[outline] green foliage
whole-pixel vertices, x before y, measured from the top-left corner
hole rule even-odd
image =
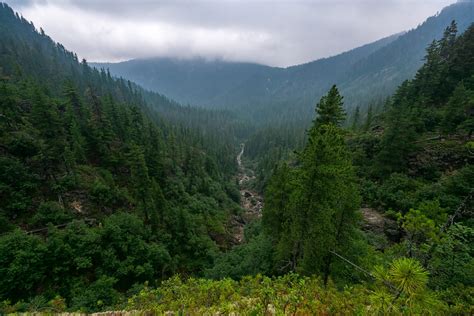
[[[206,271],[205,276],[214,279],[230,278],[235,279],[240,279],[246,276],[251,275],[263,274],[267,275],[272,273],[272,244],[270,239],[266,235],[261,233],[253,237],[246,243],[242,245],[238,245],[228,252],[221,255],[216,259],[212,268]]]
[[[36,213],[31,220],[31,225],[37,227],[44,227],[50,224],[54,224],[54,225],[66,223],[72,219],[71,214],[68,214],[60,204],[52,201],[47,201],[49,202],[44,202],[40,204]]]
[[[382,283],[380,278],[374,289],[370,289],[364,286],[354,286],[346,287],[342,290],[337,290],[331,283],[324,287],[322,281],[316,277],[301,277],[295,274],[288,274],[282,277],[270,278],[259,275],[244,278],[238,282],[228,279],[217,281],[201,279],[189,279],[182,281],[178,276],[168,280],[156,289],[146,287],[138,294],[129,299],[127,309],[147,311],[158,313],[169,311],[185,314],[230,313],[254,315],[262,315],[273,314],[280,315],[295,314],[299,315],[330,314],[379,314],[387,313],[409,315],[414,313],[425,314],[442,314],[456,311],[460,313],[469,311],[470,307],[459,302],[455,307],[450,307],[439,300],[426,287],[428,276],[426,272],[417,262],[410,259],[401,259],[394,262],[385,275],[393,284],[399,295],[386,290],[386,285]]]
[[[377,286],[369,298],[375,303],[373,307],[375,312],[385,314],[410,314],[414,313],[419,314],[427,314],[445,312],[448,310],[446,305],[437,299],[432,292],[427,289],[428,273],[421,265],[418,261],[408,258],[401,258],[393,261],[388,269],[381,267],[377,267],[375,271]]]
[[[449,304],[451,313],[456,315],[471,314],[474,312],[474,286],[467,286],[458,283],[454,286],[449,288],[446,290],[439,293],[441,299]]]
[[[182,103],[229,110],[255,125],[277,128],[290,122],[294,125],[308,127],[313,117],[314,103],[331,88],[332,84],[337,84],[345,98],[348,113],[353,112],[358,105],[362,113],[366,113],[370,101],[383,100],[392,94],[403,81],[412,77],[423,63],[425,49],[433,39],[440,39],[446,26],[455,18],[459,35],[473,22],[472,12],[473,8],[472,1],[457,1],[408,32],[393,35],[337,55],[286,68],[274,67],[251,63],[233,62],[219,60],[160,58],[138,59],[117,63],[96,64],[100,67],[109,68],[112,74],[133,80],[149,90],[158,91]],[[453,43],[451,34],[446,42]]]
[[[419,209],[421,214],[422,214],[433,221],[435,226],[440,226],[445,224],[447,220],[447,216],[446,209],[442,207],[441,206],[439,200],[430,200],[432,201],[427,200],[429,201],[424,201],[419,204],[417,208]]]
[[[228,248],[229,233],[224,229],[231,216],[239,206],[234,187],[230,185],[236,168],[234,159],[236,135],[244,128],[228,113],[191,109],[179,105],[160,95],[147,92],[127,80],[112,78],[106,71],[90,68],[85,60],[79,63],[77,56],[34,29],[33,25],[18,16],[5,4],[0,4],[0,105],[0,222],[1,236],[0,301],[38,300],[43,305],[59,295],[75,308],[90,311],[103,309],[116,303],[119,296],[135,284],[147,281],[153,283],[177,272],[199,274],[211,266],[219,248]],[[39,235],[27,235],[28,230]]]
[[[355,110],[352,117],[352,122],[351,129],[353,130],[357,130],[360,126],[360,108],[358,105],[355,109]]]
[[[393,173],[383,183],[379,188],[378,193],[378,198],[382,207],[386,209],[392,209],[406,212],[412,205],[416,204],[416,192],[422,187],[422,183],[401,173]]]
[[[435,222],[424,215],[420,210],[411,209],[403,216],[400,215],[399,221],[406,235],[404,239],[406,244],[406,256],[411,257],[421,258],[424,250],[422,246],[426,241],[436,242],[438,231],[435,226]]]
[[[387,116],[387,131],[385,131],[381,140],[380,145],[381,150],[377,155],[378,168],[380,169],[382,175],[386,175],[395,172],[405,172],[408,167],[408,155],[416,150],[416,132],[414,124],[416,121],[416,111],[406,107],[404,103],[393,107]],[[397,93],[403,93],[403,84]],[[408,102],[403,100],[399,102]]]
[[[17,229],[13,232],[0,237],[0,296],[3,300],[8,298],[17,300],[29,297],[34,290],[43,284],[46,279],[46,272],[48,268],[44,263],[44,260],[47,255],[47,249],[39,237],[27,235]]]
[[[87,286],[80,284],[73,290],[73,298],[71,304],[71,308],[74,310],[79,310],[87,312],[98,310],[107,310],[111,308],[119,301],[120,295],[114,288],[116,281],[114,278],[103,276],[93,283]]]
[[[374,116],[368,112],[366,128],[344,135],[354,156],[364,204],[392,214],[400,213],[399,229],[402,233],[401,240],[393,245],[385,244],[385,254],[380,256],[380,261],[395,260],[391,272],[392,282],[412,273],[421,277],[408,286],[409,280],[401,282],[408,287],[397,293],[393,293],[387,288],[373,293],[377,298],[373,306],[379,312],[403,313],[412,310],[422,314],[425,310],[435,310],[439,303],[427,286],[441,294],[444,299],[461,309],[468,305],[472,281],[472,264],[470,232],[472,220],[469,216],[472,205],[472,153],[469,140],[473,130],[463,126],[471,126],[473,79],[473,59],[472,40],[474,29],[472,25],[462,36],[456,37],[456,24],[452,23],[439,41],[434,41],[428,49],[425,64],[413,80],[405,82],[387,104],[385,111]],[[317,182],[305,182],[305,178],[312,170],[319,171],[325,170],[325,164],[318,165],[319,159],[328,153],[319,132],[314,127],[310,131],[307,145],[298,157],[276,168],[266,188],[266,203],[263,220],[264,226],[274,245],[276,267],[294,271],[296,262],[308,248],[302,247],[306,237],[318,246],[318,252],[309,261],[314,265],[318,265],[318,256],[323,255],[326,244],[334,234],[329,221],[319,211],[317,221],[312,221],[309,203],[297,203],[307,196],[305,190],[314,194],[319,209],[331,200],[329,179],[333,182],[336,176],[317,172]],[[456,284],[464,287],[460,293],[462,302],[455,299],[452,293]],[[402,256],[417,258],[423,265],[423,269],[414,261],[396,261]],[[448,217],[456,212],[457,225],[451,226]],[[347,257],[357,263],[350,250],[340,251]],[[432,276],[428,283],[423,275],[426,269]],[[343,268],[338,266],[333,277],[342,272]],[[335,156],[329,156],[328,162],[339,161]],[[333,149],[337,147],[333,142],[326,147]],[[310,235],[313,228],[321,235]],[[349,199],[347,193],[341,193],[341,197]],[[394,307],[394,300],[400,302],[400,306]],[[324,189],[316,184],[325,182]],[[344,192],[344,185],[337,186]],[[325,272],[320,270],[312,270],[317,273]],[[340,166],[335,170],[345,170]],[[422,286],[417,290],[418,282]],[[313,145],[315,149],[308,151]]]
[[[455,224],[449,228],[447,232],[440,239],[434,246],[433,257],[430,263],[429,267],[432,272],[433,277],[431,283],[434,288],[445,288],[458,286],[462,284],[464,286],[474,286],[474,228],[465,226],[459,224]]]
[[[388,273],[389,279],[395,286],[397,290],[405,294],[409,297],[418,294],[426,289],[428,278],[428,274],[426,270],[422,267],[420,263],[414,260],[407,258],[402,258],[393,262]]]
[[[333,85],[326,95],[322,97],[320,101],[316,107],[317,116],[315,121],[315,125],[323,125],[332,124],[338,126],[345,120],[345,113],[343,107],[343,97],[340,95],[336,85]]]
[[[28,211],[32,204],[32,198],[37,188],[37,180],[21,162],[16,159],[2,156],[0,159],[0,191],[2,202],[0,209],[5,216],[11,216],[14,214],[23,215]]]
[[[442,124],[442,128],[445,133],[449,133],[453,131],[469,133],[472,133],[473,127],[473,119],[469,113],[474,107],[474,91],[470,90],[467,90],[463,82],[460,82],[449,99],[446,107]]]
[[[356,235],[357,209],[360,202],[356,182],[355,173],[352,167],[350,155],[345,145],[342,131],[338,126],[343,120],[342,99],[334,86],[318,105],[317,111],[319,115],[309,133],[308,143],[299,157],[298,168],[291,169],[285,164],[277,171],[268,186],[266,196],[269,201],[264,208],[263,221],[266,230],[275,244],[276,254],[275,258],[276,268],[280,270],[298,271],[304,274],[321,273],[324,277],[324,282],[327,283],[333,261],[331,251],[345,251],[350,249]]]
[[[386,129],[381,140],[381,148],[377,158],[379,173],[385,176],[393,172],[405,172],[420,173],[414,167],[414,157],[422,155],[420,146],[426,146],[424,142],[420,137],[423,133],[436,131],[448,135],[472,135],[472,130],[467,126],[471,126],[472,98],[472,53],[466,53],[474,32],[472,25],[463,35],[456,38],[456,25],[454,24],[447,28],[443,38],[438,41],[434,41],[428,48],[425,63],[418,72],[414,80],[406,82],[400,86],[393,99],[385,119]]]
[[[472,313],[474,274],[473,232],[471,219],[473,181],[472,150],[474,72],[474,26],[458,37],[456,23],[452,23],[441,38],[428,47],[425,62],[414,79],[403,83],[390,101],[364,105],[354,113],[352,132],[340,128],[345,119],[342,97],[335,85],[321,99],[316,110],[318,115],[306,136],[309,111],[298,111],[308,102],[313,102],[327,87],[321,83],[290,108],[284,98],[271,103],[285,122],[266,116],[265,104],[251,101],[256,118],[275,122],[252,135],[253,129],[230,112],[183,107],[160,95],[146,91],[127,80],[113,78],[108,71],[94,69],[69,52],[3,4],[0,8],[0,209],[0,312],[83,310],[87,312],[124,307],[127,293],[132,294],[127,307],[163,313],[170,310],[182,313],[303,314],[389,314]],[[240,196],[234,176],[236,146],[248,137],[246,154],[258,168],[254,187],[266,193],[261,229],[258,223],[246,230],[245,243],[231,248],[229,222],[239,211]],[[373,250],[366,241],[384,237],[361,233],[359,229],[360,185],[364,204],[393,214],[400,212],[401,243],[384,242],[384,253]],[[358,62],[347,82],[357,79],[356,88],[365,84],[363,63],[375,63],[370,69],[384,69],[383,57],[393,55],[382,48],[394,38],[334,58],[342,65]],[[354,264],[370,271],[372,264],[391,262],[389,268],[377,268],[375,284],[364,281],[365,275],[353,270]],[[267,85],[294,97],[291,86],[283,89],[276,79]],[[385,92],[376,93],[371,99],[383,101],[382,94],[394,87],[400,76],[387,84]],[[360,122],[360,110],[366,110],[365,124]],[[419,38],[411,31],[402,41]],[[350,104],[360,103],[352,90]],[[178,272],[187,279],[168,278]],[[335,82],[341,73],[326,78]],[[295,74],[299,68],[283,70]],[[203,275],[213,280],[193,278]]]
[[[365,132],[369,131],[372,126],[373,120],[373,109],[372,105],[373,104],[369,105],[367,113],[366,120],[364,124],[364,130]]]

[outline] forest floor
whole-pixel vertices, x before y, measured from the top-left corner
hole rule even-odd
[[[233,222],[235,222],[234,231],[234,239],[237,245],[244,241],[244,230],[245,226],[254,220],[261,217],[263,206],[263,198],[259,193],[252,189],[251,189],[249,184],[255,179],[254,171],[244,166],[242,162],[242,157],[245,151],[245,144],[242,142],[240,151],[236,158],[238,166],[238,174],[237,176],[241,198],[241,206],[244,211],[240,217]]]

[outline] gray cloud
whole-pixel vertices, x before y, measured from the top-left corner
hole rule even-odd
[[[278,1],[260,0],[170,0],[162,1],[140,0],[13,0],[6,2],[38,27],[42,27],[52,38],[91,61],[114,61],[144,57],[165,56],[187,58],[196,56],[236,61],[249,61],[272,65],[285,66],[304,62],[332,55],[404,30],[415,27],[429,16],[433,15],[454,0],[285,0]]]

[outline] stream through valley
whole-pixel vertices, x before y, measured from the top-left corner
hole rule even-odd
[[[250,186],[255,178],[255,171],[245,166],[242,161],[242,158],[245,152],[245,144],[242,142],[240,151],[236,158],[238,166],[238,173],[237,177],[239,186],[241,201],[241,206],[243,209],[243,213],[234,219],[234,239],[237,244],[244,242],[244,231],[245,225],[262,216],[263,202],[263,197]]]

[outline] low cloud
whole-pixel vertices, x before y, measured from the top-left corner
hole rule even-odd
[[[15,0],[6,2],[29,20],[33,21],[37,28],[42,27],[51,37],[90,61],[117,61],[130,59],[161,56],[183,58],[200,57],[233,61],[247,61],[278,66],[286,66],[301,63],[336,54],[395,33],[415,27],[429,16],[433,15],[454,0],[433,0],[429,1],[409,0],[321,0],[272,1],[256,0],[171,0],[163,1],[141,0],[136,1],[114,0]]]

